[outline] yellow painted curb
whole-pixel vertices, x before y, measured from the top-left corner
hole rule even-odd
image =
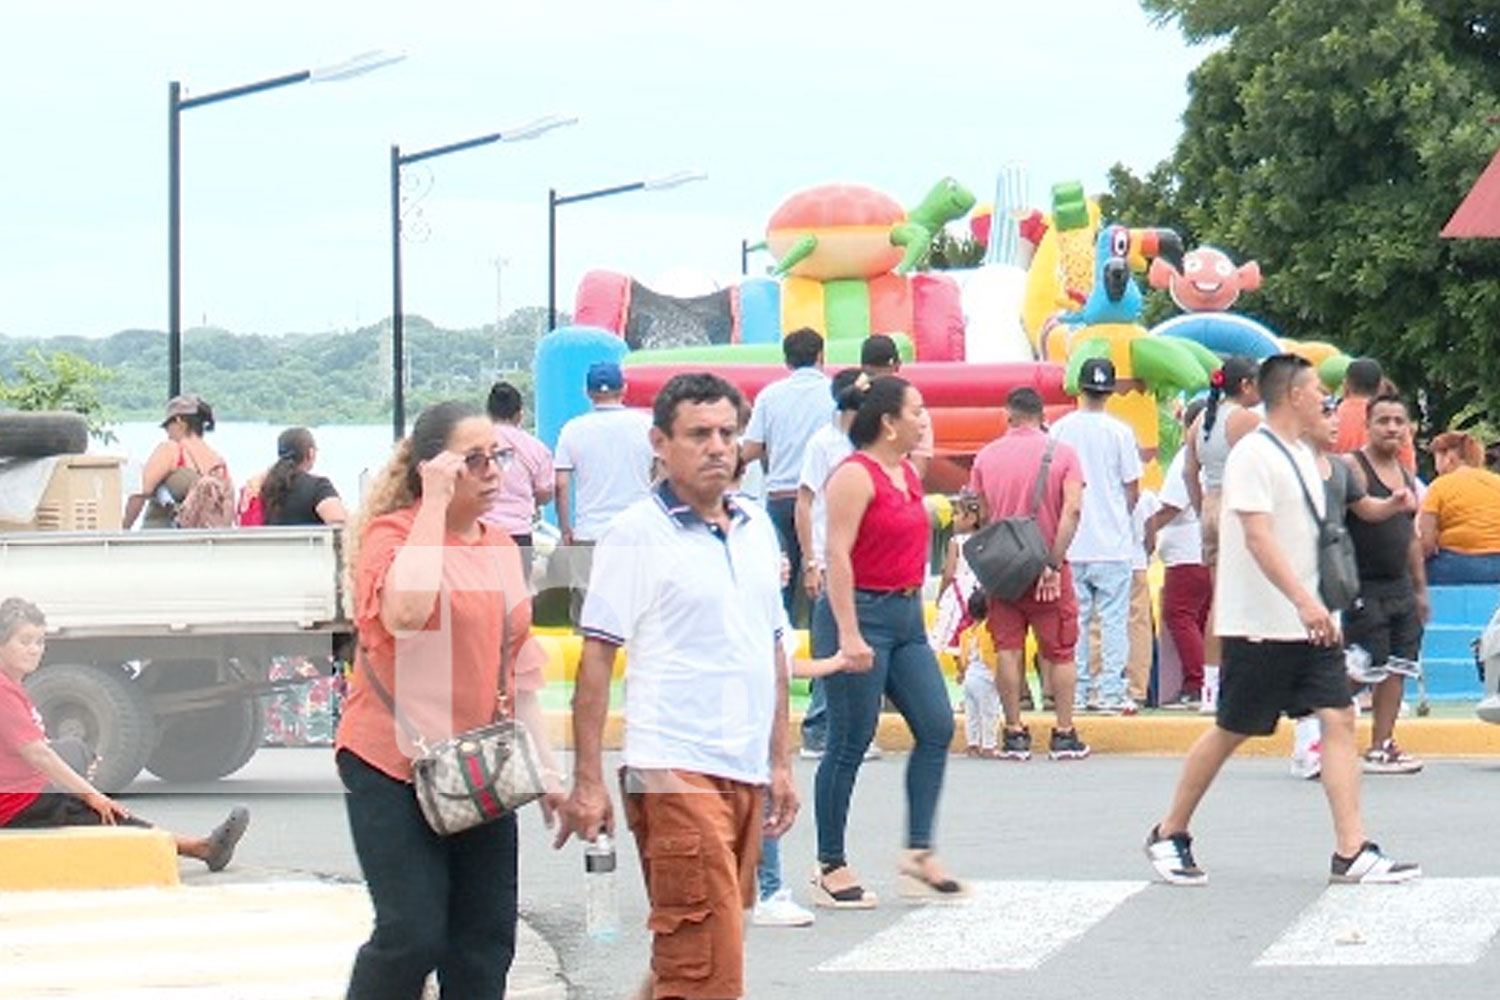
[[[1213,717],[1194,713],[1147,714],[1130,717],[1099,717],[1080,712],[1074,717],[1079,733],[1094,753],[1179,756],[1185,754],[1199,736],[1213,725]],[[1403,748],[1420,757],[1500,756],[1500,727],[1477,720],[1417,718],[1397,720],[1396,734]],[[1247,740],[1238,753],[1251,756],[1285,756],[1291,753],[1292,725],[1284,719],[1273,736]],[[894,752],[911,750],[913,740],[903,719],[894,712],[882,713],[876,739],[882,749]],[[569,712],[548,711],[548,735],[553,746],[572,748],[572,724]],[[1049,713],[1027,713],[1023,718],[1033,732],[1034,746],[1044,752],[1054,717]],[[623,717],[613,710],[606,721],[604,748],[619,749],[623,739]],[[962,714],[956,716],[953,750],[961,751],[965,744]],[[1363,716],[1358,723],[1358,746],[1367,746],[1370,739],[1370,720]],[[792,746],[800,745],[800,716],[794,716],[791,731]]]
[[[179,882],[175,845],[171,835],[163,831],[134,828],[75,827],[45,830],[0,830],[0,890],[102,889],[176,886]]]

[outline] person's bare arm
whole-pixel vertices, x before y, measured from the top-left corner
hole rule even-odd
[[[799,485],[794,508],[794,527],[799,546],[804,558],[802,586],[810,598],[815,599],[822,589],[824,582],[824,568],[814,556],[813,541],[812,508],[814,491],[805,485]]]
[[[1418,519],[1418,530],[1420,547],[1424,558],[1431,558],[1438,550],[1439,525],[1437,514],[1430,511],[1422,511]]]
[[[544,824],[549,828],[553,826],[557,813],[566,801],[566,791],[563,779],[547,735],[547,721],[536,691],[522,690],[515,693],[513,700],[514,717],[523,724],[531,737],[541,763],[543,780],[546,793],[540,801]]]
[[[557,469],[555,473],[555,502],[558,528],[564,545],[572,545],[573,531],[570,488],[572,476],[572,469]]]
[[[778,640],[776,647],[776,701],[769,748],[771,767],[771,781],[768,793],[768,811],[762,828],[765,835],[775,837],[783,835],[792,825],[800,808],[789,757],[788,720],[789,678],[790,670],[784,648]]]
[[[747,465],[766,456],[765,442],[749,440],[742,440],[740,444],[742,458]]]
[[[330,496],[319,502],[315,507],[315,512],[321,521],[327,525],[342,525],[348,521],[347,512],[339,496]]]
[[[1184,472],[1184,484],[1187,490],[1189,500],[1195,512],[1201,515],[1203,497],[1201,479],[1201,464],[1198,452],[1198,445],[1201,423],[1201,415],[1189,427],[1185,445]]]
[[[111,825],[130,816],[128,809],[97,790],[89,781],[72,769],[51,747],[44,738],[18,748],[18,753],[25,762],[50,780],[54,786],[79,796],[97,813],[104,824]]]
[[[861,520],[874,495],[874,486],[865,470],[856,463],[842,465],[828,481],[826,499],[828,515],[826,547],[828,596],[831,610],[839,631],[839,646],[848,658],[850,670],[868,670],[873,664],[873,652],[860,634],[856,613],[851,553]]]
[[[614,829],[612,802],[603,780],[602,740],[608,709],[610,683],[617,646],[587,636],[584,640],[575,682],[572,710],[575,751],[573,788],[563,808],[554,847],[561,847],[572,834],[583,840],[593,840],[601,829],[613,835]]]
[[[380,617],[383,625],[392,633],[419,629],[425,625],[436,606],[443,573],[443,549],[448,505],[458,478],[464,474],[462,455],[446,451],[421,464],[422,494],[411,528],[386,573],[382,590]]]
[[[1414,536],[1408,549],[1407,562],[1420,619],[1425,624],[1430,618],[1430,602],[1425,571],[1425,560],[1421,540]]]
[[[940,582],[936,593],[939,599],[949,586],[953,585],[956,575],[956,570],[959,553],[958,539],[952,536],[947,542],[942,570],[941,569]]]
[[[1066,560],[1067,552],[1076,533],[1080,521],[1083,484],[1075,479],[1064,482],[1062,505],[1060,511],[1056,534],[1051,552],[1051,561],[1053,565],[1060,565]]]
[[[1296,608],[1299,618],[1314,642],[1323,645],[1333,645],[1339,641],[1339,632],[1331,614],[1318,596],[1308,591],[1297,577],[1275,535],[1274,524],[1271,513],[1236,511],[1241,521],[1247,548],[1262,573]]]

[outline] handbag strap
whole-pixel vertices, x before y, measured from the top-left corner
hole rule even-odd
[[[1048,437],[1042,461],[1035,482],[1032,494],[1029,514],[1034,520],[1038,515],[1043,497],[1056,443],[1054,439]]]
[[[1292,454],[1282,441],[1269,429],[1263,426],[1260,429],[1275,445],[1285,456],[1292,467],[1305,501],[1307,508],[1315,523],[1321,532],[1326,519],[1319,515],[1309,490]]]
[[[502,615],[499,688],[494,719],[503,718],[507,713],[513,714],[509,690],[513,682],[514,663],[510,653],[510,617],[503,589],[500,593],[500,603]],[[359,647],[359,654],[366,665],[365,676],[378,697],[390,712],[411,743],[426,754],[429,745],[401,710],[371,665],[367,647],[362,642]]]

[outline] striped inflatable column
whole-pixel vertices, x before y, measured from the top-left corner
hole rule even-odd
[[[1027,166],[1017,161],[1012,161],[1005,164],[997,176],[996,189],[990,223],[991,229],[985,262],[1025,266],[1021,256],[1017,220],[1029,207],[1029,180]]]

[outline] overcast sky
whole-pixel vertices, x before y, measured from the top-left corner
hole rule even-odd
[[[425,190],[403,244],[405,309],[447,326],[482,325],[502,310],[546,303],[547,188],[570,194],[690,167],[708,172],[703,183],[564,206],[558,210],[559,305],[569,309],[577,279],[592,267],[624,271],[646,282],[682,269],[728,276],[738,273],[740,238],[761,236],[768,216],[789,193],[827,181],[865,182],[913,206],[937,178],[951,173],[987,202],[1006,161],[1024,162],[1037,203],[1055,181],[1078,178],[1097,191],[1115,160],[1143,171],[1168,154],[1180,129],[1187,74],[1204,53],[1187,48],[1174,30],[1152,28],[1134,0],[763,0],[749,4],[704,0],[402,0],[258,0],[254,3],[163,0],[0,0],[0,136],[0,334],[103,336],[128,327],[166,329],[167,82],[180,79],[189,95],[224,89],[382,48],[406,51],[405,62],[345,83],[294,86],[183,112],[183,322],[268,334],[346,329],[377,322],[391,312],[389,145],[415,151],[495,131],[554,111],[579,115],[580,123],[532,142],[484,147],[407,168],[407,182]]]

